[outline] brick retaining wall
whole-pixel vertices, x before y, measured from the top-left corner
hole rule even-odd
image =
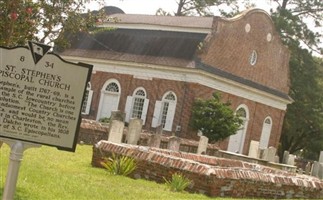
[[[313,177],[271,168],[257,164],[234,160],[194,154],[140,146],[124,144],[117,144],[106,141],[100,141],[93,149],[92,165],[99,167],[102,156],[108,156],[114,153],[118,155],[123,155],[135,158],[137,162],[137,169],[131,176],[135,178],[142,178],[159,182],[164,182],[163,177],[170,179],[172,174],[176,172],[181,172],[193,182],[188,190],[192,192],[197,192],[206,194],[213,197],[218,196],[232,197],[267,198],[323,198],[323,183],[320,179]]]

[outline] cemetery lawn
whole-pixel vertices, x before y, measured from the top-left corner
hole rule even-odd
[[[152,181],[140,180],[136,180],[126,177],[109,175],[104,169],[95,168],[91,166],[92,146],[88,145],[78,145],[75,153],[60,151],[53,147],[42,146],[41,148],[35,148],[27,149],[24,153],[20,168],[15,196],[14,200],[55,200],[59,199],[64,200],[74,200],[129,199],[212,199],[206,196],[198,194],[181,193],[169,191],[164,184],[158,184]],[[0,198],[3,192],[7,171],[10,149],[8,145],[3,144],[0,150]]]

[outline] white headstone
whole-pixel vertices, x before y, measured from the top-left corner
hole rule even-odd
[[[295,155],[291,154],[290,153],[287,164],[290,165],[294,166],[295,164]]]
[[[124,122],[119,121],[117,120],[113,120],[111,123],[109,132],[108,141],[116,143],[121,143],[122,141],[123,132],[124,126]]]
[[[269,162],[275,162],[276,148],[272,147],[268,147],[270,148],[265,149],[264,154],[264,160],[268,161]]]
[[[129,123],[127,136],[126,137],[126,141],[128,144],[132,144],[137,145],[138,142],[140,138],[140,136],[142,129],[142,125],[143,121],[140,119],[131,119]]]
[[[323,179],[323,163],[319,163],[319,167],[318,176],[320,179]]]
[[[323,163],[323,151],[320,151],[319,163]]]
[[[197,154],[202,154],[203,152],[206,153],[207,148],[208,144],[208,140],[210,140],[205,136],[200,136],[199,144],[198,145]]]
[[[284,164],[288,164],[289,156],[289,152],[288,151],[284,151],[282,162]]]
[[[315,160],[312,166],[311,175],[317,177],[318,177],[320,165],[320,163],[316,161]]]
[[[259,141],[257,141],[251,140],[249,149],[249,153],[248,156],[254,158],[259,158],[258,155],[259,145]]]

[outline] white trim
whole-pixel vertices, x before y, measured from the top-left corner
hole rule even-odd
[[[108,79],[102,87],[100,91],[101,91],[100,93],[100,97],[98,109],[96,120],[98,121],[100,119],[101,111],[103,106],[102,103],[103,105],[103,100],[105,96],[106,90],[105,90],[108,85],[113,82],[117,84],[119,89],[118,96],[118,105],[116,107],[118,108],[120,100],[121,91],[121,87],[119,81],[117,79],[111,78],[112,79]]]
[[[126,29],[130,29],[147,30],[168,31],[175,32],[179,32],[198,33],[204,33],[206,34],[211,33],[212,28],[191,28],[187,27],[169,26],[156,25],[144,24],[128,24],[112,23],[108,23],[110,24],[104,24],[96,26],[98,27],[111,28]]]
[[[262,129],[260,138],[259,143],[259,148],[264,149],[268,148],[270,138],[272,130],[272,124],[273,122],[271,117],[269,116],[264,119]],[[265,122],[268,118],[270,120],[270,124],[266,124]]]
[[[151,64],[117,61],[95,59],[80,57],[61,56],[65,59],[74,62],[86,62],[91,64],[94,66],[94,70],[98,71],[131,75],[138,76],[142,76],[154,78],[171,80],[178,81],[182,81],[194,83],[198,83],[205,86],[224,92],[266,105],[282,110],[286,110],[288,104],[292,103],[291,99],[290,101],[271,94],[265,92],[242,84],[210,73],[199,69],[191,68],[182,68],[169,66],[155,65]]]

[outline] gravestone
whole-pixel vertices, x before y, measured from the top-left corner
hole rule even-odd
[[[169,138],[168,147],[169,150],[175,151],[179,151],[180,144],[181,140],[179,137],[173,136]]]
[[[320,151],[319,162],[319,163],[323,163],[323,151]]]
[[[265,149],[264,154],[264,160],[268,161],[269,162],[275,162],[276,148],[272,147],[268,147],[270,148]]]
[[[316,161],[315,160],[312,166],[311,175],[317,177],[318,177],[320,165],[320,163]]]
[[[288,160],[287,164],[290,165],[294,166],[295,164],[295,155],[291,154],[289,154]]]
[[[311,170],[312,166],[310,162],[309,161],[305,167],[305,173],[306,175],[310,175],[311,174]]]
[[[259,141],[257,141],[251,140],[249,149],[249,153],[248,156],[254,158],[260,158],[258,157],[259,145]]]
[[[124,122],[116,120],[113,120],[111,123],[110,127],[109,128],[109,132],[108,141],[116,143],[121,143],[122,141],[124,125]]]
[[[280,160],[279,156],[276,155],[274,159],[275,164],[276,163],[279,163],[279,158]]]
[[[110,121],[116,120],[124,122],[125,118],[125,113],[120,111],[112,111],[111,114]]]
[[[161,138],[161,134],[152,134],[148,142],[148,146],[158,148],[160,148]]]
[[[319,163],[318,177],[321,179],[323,179],[323,163]]]
[[[284,151],[282,162],[284,164],[288,164],[289,156],[289,152],[288,151]]]
[[[160,125],[156,127],[156,134],[160,134],[160,136],[163,132],[163,127],[164,126]]]
[[[126,143],[130,144],[137,145],[140,138],[140,136],[142,129],[143,120],[139,119],[131,119],[129,123],[127,136],[126,137]]]
[[[205,155],[207,148],[208,144],[208,140],[210,140],[205,136],[200,136],[199,144],[198,145],[197,154],[201,154],[204,153]]]

